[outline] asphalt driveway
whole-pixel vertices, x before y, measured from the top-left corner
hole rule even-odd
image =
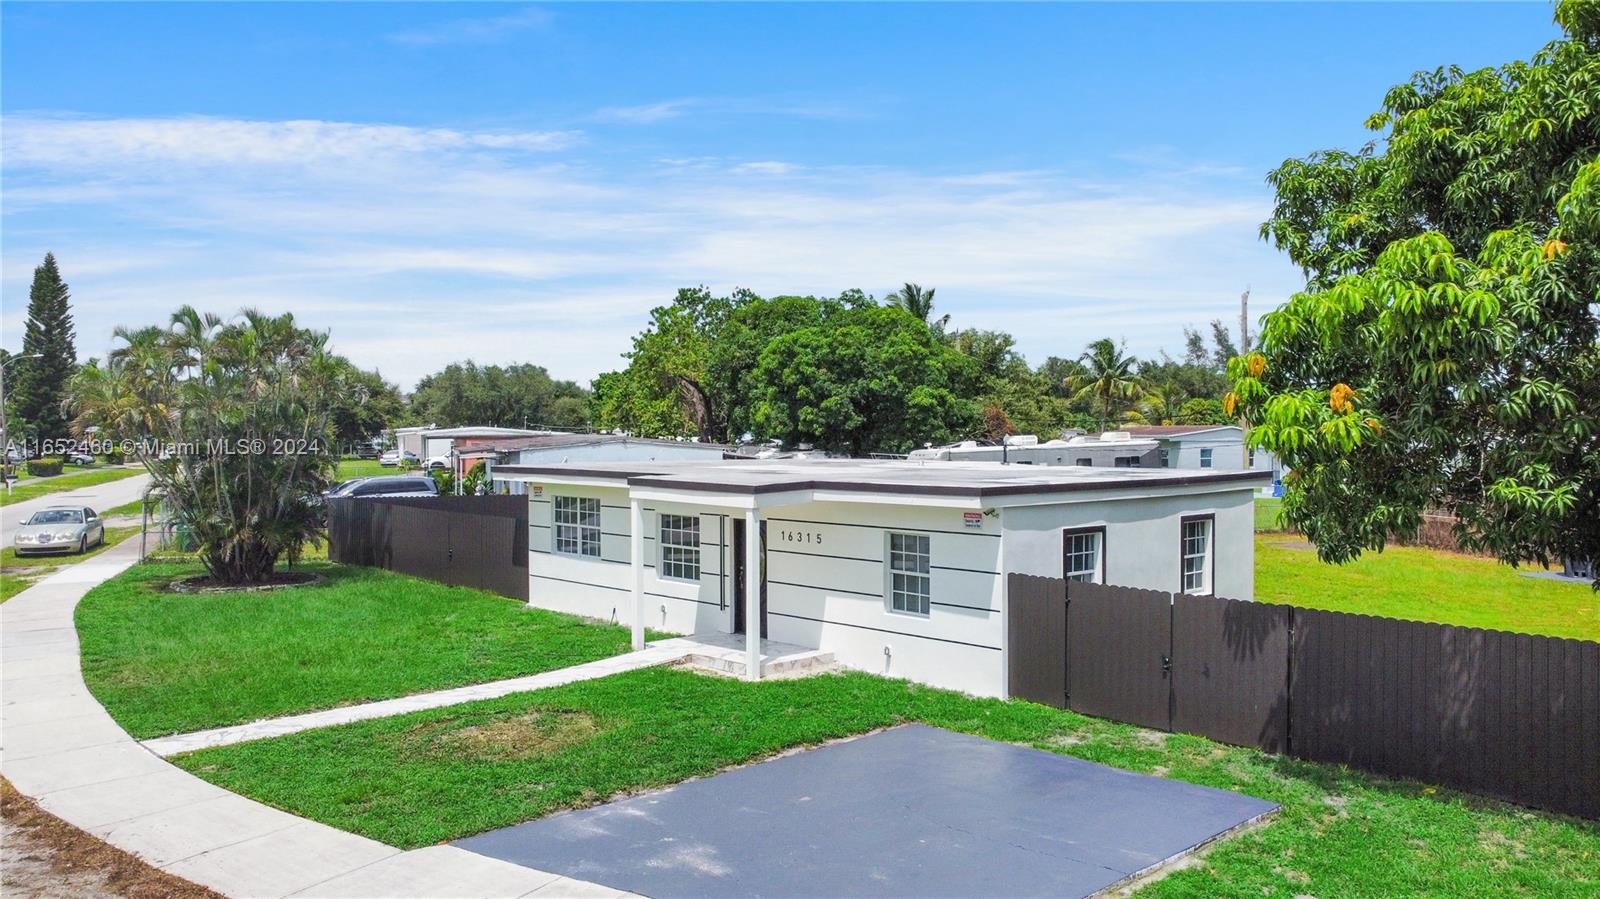
[[[1059,755],[920,725],[908,725],[585,810],[570,812],[457,841],[455,845],[479,854],[655,897],[750,896],[1085,896],[1181,856],[1197,846],[1275,810],[1277,805],[1240,794],[1142,775]]]

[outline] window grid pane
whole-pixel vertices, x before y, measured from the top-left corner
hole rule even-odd
[[[600,502],[598,498],[557,496],[553,498],[553,513],[555,528],[555,552],[597,558],[601,557],[600,540]]]
[[[1208,593],[1209,544],[1211,529],[1211,521],[1207,520],[1184,522],[1182,537],[1182,590],[1186,593]]]
[[[1066,579],[1070,581],[1097,583],[1102,582],[1100,568],[1100,546],[1101,534],[1097,532],[1068,535],[1066,546]]]
[[[661,514],[659,528],[660,564],[659,575],[664,578],[698,581],[700,577],[700,522],[697,516]]]
[[[930,536],[923,534],[904,534],[891,532],[889,536],[889,554],[891,606],[894,610],[922,615],[929,615],[931,592],[931,565]]]

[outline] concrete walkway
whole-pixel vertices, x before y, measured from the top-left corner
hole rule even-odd
[[[661,665],[686,662],[742,676],[744,659],[743,638],[724,634],[659,640],[649,644],[645,649],[533,675],[266,720],[196,732],[144,740],[143,747],[163,757],[195,750],[281,736],[307,730],[449,706],[563,685]],[[763,672],[779,675],[813,662],[830,663],[833,655],[795,646],[762,640]],[[725,657],[731,657],[738,667],[735,672]]]
[[[690,654],[695,644],[683,639],[668,639],[650,644],[642,650],[533,675],[278,718],[190,733],[144,740],[143,747],[163,757],[200,749],[269,738],[311,729],[391,716],[552,687],[679,661]]]
[[[50,813],[171,873],[235,897],[416,897],[626,896],[616,890],[442,846],[405,851],[280,811],[211,785],[167,763],[123,732],[89,693],[81,675],[73,612],[78,601],[94,586],[126,569],[137,557],[137,542],[130,541],[50,576],[0,606],[0,773]]]

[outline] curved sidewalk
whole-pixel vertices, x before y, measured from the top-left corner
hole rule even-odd
[[[539,897],[628,895],[605,887],[487,858],[448,845],[404,851],[269,807],[198,779],[145,749],[112,720],[82,680],[73,614],[76,604],[91,588],[128,568],[137,558],[137,541],[127,541],[101,555],[67,567],[0,605],[0,771],[22,792],[52,814],[171,873],[234,897]]]

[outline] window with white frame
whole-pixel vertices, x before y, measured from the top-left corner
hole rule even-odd
[[[660,577],[679,580],[698,581],[700,577],[700,521],[698,516],[686,515],[661,514],[658,528],[659,562],[658,573]]]
[[[1182,547],[1181,554],[1182,592],[1188,594],[1212,594],[1212,536],[1213,520],[1208,517],[1184,520],[1182,524]]]
[[[1065,580],[1093,583],[1104,583],[1102,566],[1104,533],[1103,529],[1069,532],[1064,536]]]
[[[1209,448],[1202,448],[1200,451],[1200,468],[1209,468],[1213,467],[1213,449]]]
[[[600,502],[598,498],[568,496],[554,496],[553,501],[553,511],[555,551],[559,553],[596,558],[601,557],[601,519]]]
[[[889,546],[889,587],[891,608],[895,611],[921,615],[929,615],[931,592],[930,562],[931,558],[929,535],[890,532],[888,536]]]

